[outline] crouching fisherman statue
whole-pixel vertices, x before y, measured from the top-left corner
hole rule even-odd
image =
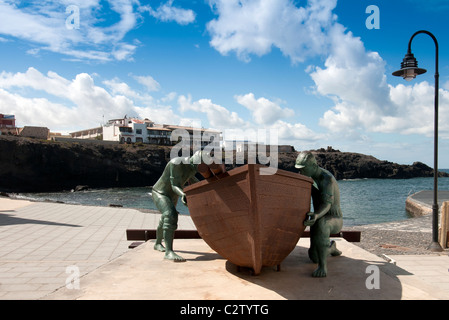
[[[202,156],[201,152],[197,151],[192,157],[178,157],[171,160],[166,166],[161,176],[152,189],[152,195],[154,203],[162,215],[156,233],[156,241],[154,249],[165,253],[165,259],[173,260],[175,262],[183,262],[186,260],[173,251],[173,242],[175,230],[177,229],[178,216],[179,212],[176,209],[177,202],[180,196],[183,204],[187,205],[186,195],[183,191],[183,187],[187,182],[194,183],[199,181],[195,176],[198,166],[201,162]],[[164,239],[165,247],[161,244]]]
[[[301,174],[311,177],[314,181],[314,185],[312,188],[312,197],[314,212],[308,212],[308,219],[304,222],[305,226],[310,226],[311,241],[308,253],[310,258],[314,263],[318,263],[318,267],[312,274],[313,277],[326,277],[327,273],[327,258],[329,254],[333,256],[341,255],[341,251],[337,250],[335,241],[330,241],[330,235],[341,232],[343,221],[340,205],[340,196],[338,184],[333,175],[328,171],[319,167],[313,154],[309,152],[301,152],[298,156],[294,167],[299,169]]]

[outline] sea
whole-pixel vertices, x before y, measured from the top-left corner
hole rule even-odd
[[[405,210],[405,203],[408,196],[421,190],[433,190],[433,178],[413,178],[409,179],[363,179],[339,180],[341,203],[345,226],[353,226],[406,220],[412,218]],[[23,193],[12,195],[16,198],[38,201],[47,201],[96,206],[108,206],[113,205],[146,210],[157,210],[151,196],[151,187],[139,187],[135,188],[123,188],[93,189],[76,192],[71,191],[48,193]],[[438,190],[449,190],[449,178],[439,177],[438,182]],[[180,214],[189,215],[189,209],[179,201],[177,207]],[[439,169],[448,173],[449,169]]]

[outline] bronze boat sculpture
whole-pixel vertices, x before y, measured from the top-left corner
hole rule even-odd
[[[187,198],[187,202],[191,217],[202,239],[214,250],[223,257],[240,267],[248,267],[253,269],[255,275],[259,274],[264,266],[279,266],[295,247],[305,228],[303,223],[307,214],[310,210],[312,179],[302,175],[278,169],[276,173],[271,175],[261,175],[260,171],[264,166],[256,164],[248,164],[226,172],[214,168],[217,175],[206,174],[209,178],[184,188]]]

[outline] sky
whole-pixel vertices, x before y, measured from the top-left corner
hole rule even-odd
[[[439,45],[439,168],[449,168],[449,37],[446,20],[449,15],[449,2],[445,0],[195,0],[108,0],[12,1],[0,0],[0,114],[15,114],[17,126],[46,126],[53,132],[67,133],[99,126],[110,119],[129,117],[147,118],[161,124],[197,125],[222,131],[227,139],[244,139],[246,134],[258,132],[259,137],[274,131],[279,144],[293,145],[297,151],[331,147],[335,149],[372,155],[379,159],[405,164],[421,161],[433,168],[435,44],[427,34],[420,34],[412,41],[412,50],[421,68],[429,71],[410,82],[390,75],[398,69],[405,55],[410,37],[418,30],[428,30],[437,37]]]

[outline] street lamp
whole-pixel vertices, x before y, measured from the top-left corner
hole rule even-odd
[[[434,120],[434,189],[433,194],[432,217],[432,241],[428,249],[434,252],[441,252],[443,250],[438,241],[438,204],[437,200],[438,188],[438,124],[438,106],[439,84],[438,61],[438,51],[439,51],[437,39],[431,32],[424,30],[420,30],[413,34],[409,41],[407,54],[405,56],[401,65],[401,69],[397,71],[393,72],[393,76],[399,76],[404,78],[405,80],[410,81],[418,75],[425,73],[426,69],[418,68],[418,63],[411,51],[411,44],[414,37],[419,34],[424,33],[428,35],[433,39],[436,48],[435,69],[435,77]]]

